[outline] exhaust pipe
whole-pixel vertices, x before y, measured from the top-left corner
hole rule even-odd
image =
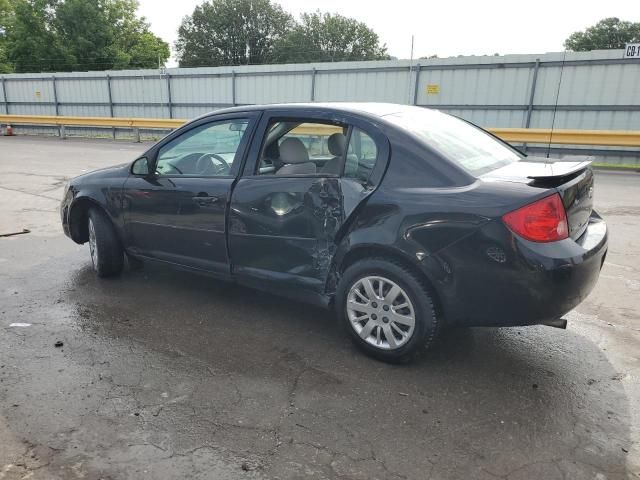
[[[560,319],[547,320],[549,321],[542,322],[542,325],[550,326],[555,328],[566,329],[567,325],[567,320],[562,318],[558,318]]]

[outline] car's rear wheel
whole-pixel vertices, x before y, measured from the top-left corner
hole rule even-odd
[[[413,272],[401,264],[381,258],[373,258],[359,261],[348,267],[342,276],[337,290],[336,301],[339,316],[357,346],[369,354],[381,360],[392,362],[405,362],[411,360],[418,354],[426,350],[434,342],[439,326],[439,321],[435,309],[433,300],[424,282]]]
[[[94,208],[90,208],[88,216],[88,233],[90,253],[93,267],[99,277],[106,277],[120,274],[123,268],[124,258],[124,253],[121,244],[113,227],[110,221],[103,212]]]

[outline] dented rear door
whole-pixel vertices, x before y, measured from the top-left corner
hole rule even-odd
[[[280,284],[279,288],[301,288],[313,291],[322,290],[334,251],[336,234],[345,219],[339,177],[288,177],[270,176],[245,178],[240,179],[234,190],[230,210],[229,237],[229,249],[234,276],[259,282],[264,289]]]
[[[228,248],[233,276],[243,283],[256,284],[261,288],[276,290],[281,294],[293,296],[305,291],[318,295],[323,295],[337,244],[346,225],[356,213],[358,207],[373,190],[385,167],[389,151],[387,138],[366,120],[355,115],[310,108],[309,110],[273,110],[265,113],[256,132],[242,175],[234,187],[228,212]],[[261,152],[274,122],[283,118],[294,121],[319,121],[341,123],[349,134],[357,127],[370,133],[383,148],[378,149],[385,161],[377,165],[374,172],[369,172],[365,181],[359,181],[336,174],[324,174],[319,170],[316,174],[298,175],[261,174]]]

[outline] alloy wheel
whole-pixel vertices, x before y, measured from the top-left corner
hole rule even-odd
[[[96,271],[98,267],[98,249],[97,244],[94,224],[92,219],[90,218],[88,222],[89,242],[90,252],[93,266]]]
[[[407,293],[396,283],[386,278],[379,276],[367,276],[355,282],[348,293],[346,307],[351,326],[362,339],[374,347],[386,350],[394,350],[401,347],[411,339],[415,328],[415,313],[413,305]]]

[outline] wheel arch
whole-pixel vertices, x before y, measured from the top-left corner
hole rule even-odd
[[[436,311],[444,322],[442,302],[433,281],[429,277],[426,272],[417,265],[413,259],[403,252],[390,246],[364,244],[355,246],[350,249],[334,261],[327,283],[327,291],[331,297],[331,303],[334,303],[335,291],[342,275],[350,266],[363,259],[370,258],[381,258],[399,264],[413,273],[424,285],[428,293],[432,298]]]
[[[94,208],[98,209],[104,213],[114,227],[113,221],[106,208],[96,200],[87,196],[86,196],[76,198],[69,211],[69,228],[71,239],[78,244],[85,244],[88,240],[88,213],[90,208]]]

